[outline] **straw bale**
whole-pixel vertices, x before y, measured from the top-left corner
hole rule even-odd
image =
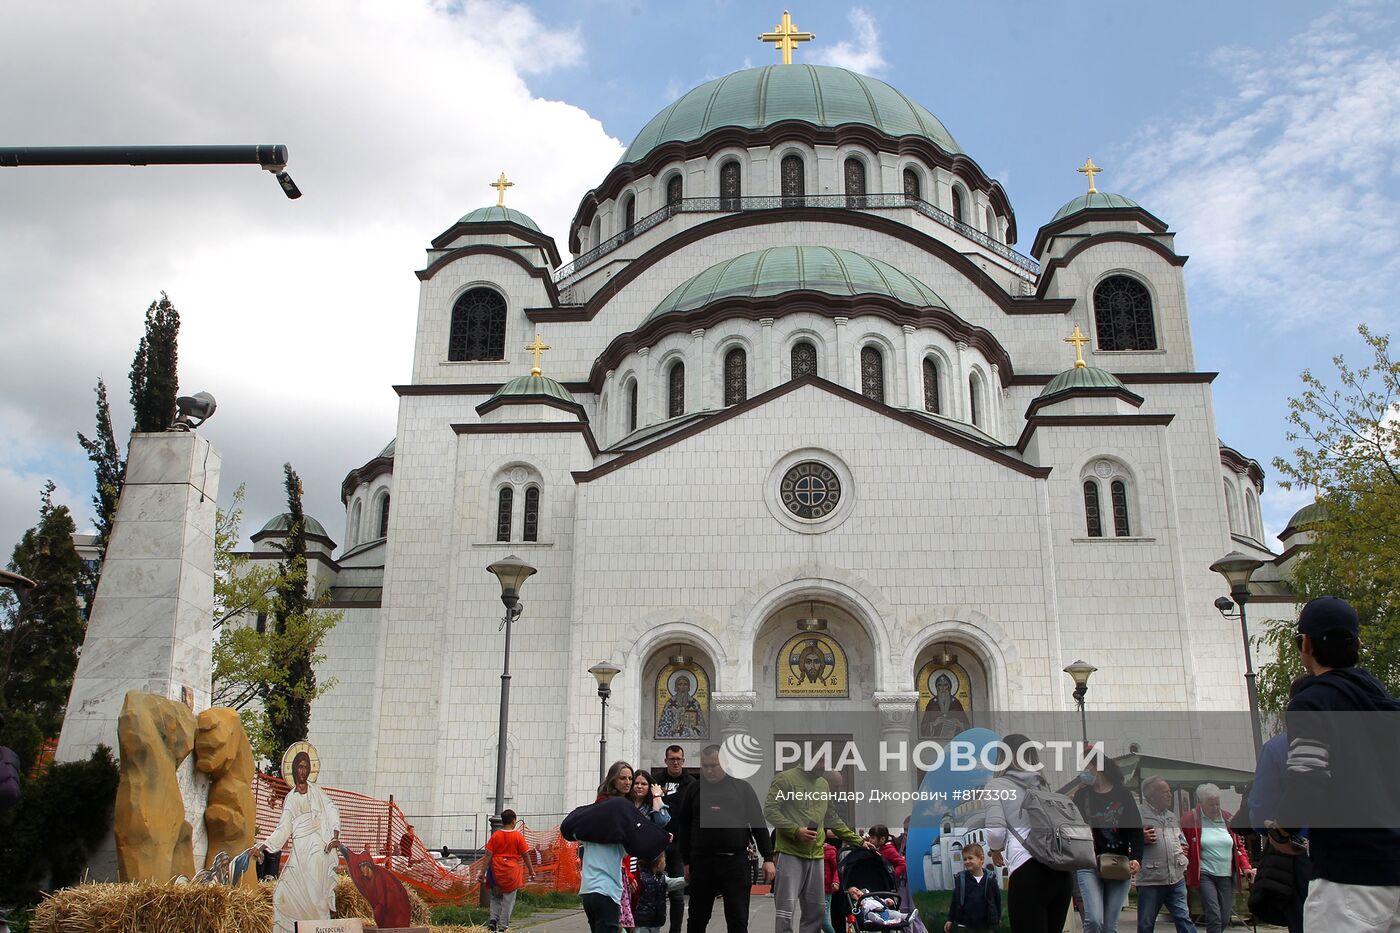
[[[372,922],[374,918],[372,908],[359,892],[350,878],[343,875],[339,877],[336,892],[336,912],[339,917],[357,917]],[[428,926],[431,921],[431,914],[427,905],[412,887],[405,886],[409,897],[413,926]]]
[[[216,885],[181,885],[135,882],[129,883],[87,884],[61,890],[46,898],[37,908],[30,928],[33,933],[271,933],[271,911],[269,899],[258,889],[232,888]]]

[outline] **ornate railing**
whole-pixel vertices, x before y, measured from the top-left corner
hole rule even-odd
[[[1039,275],[1039,263],[962,222],[954,219],[952,215],[923,200],[899,194],[775,196],[728,198],[718,197],[686,198],[666,205],[636,222],[633,226],[608,238],[556,270],[553,277],[560,290],[568,288],[586,267],[678,213],[722,213],[790,208],[845,208],[862,210],[911,209],[958,233],[1012,264],[1023,278],[1032,280]]]

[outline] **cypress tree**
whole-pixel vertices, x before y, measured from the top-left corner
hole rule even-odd
[[[46,737],[59,734],[86,626],[79,604],[79,586],[85,569],[71,539],[76,527],[66,506],[53,504],[54,483],[50,482],[44,487],[39,523],[27,531],[14,549],[9,569],[33,580],[36,585],[21,605],[11,602],[0,620],[0,631],[4,638],[0,670],[0,706],[31,715]]]
[[[293,743],[307,739],[311,702],[316,692],[316,678],[313,662],[315,646],[295,636],[304,631],[313,601],[308,593],[305,523],[302,500],[303,490],[300,478],[289,463],[283,465],[290,527],[282,547],[284,560],[280,563],[273,620],[278,666],[286,672],[286,683],[271,687],[265,702],[271,734],[279,751],[274,761],[280,761],[281,753]]]
[[[91,439],[80,433],[77,438],[93,464],[96,490],[92,502],[95,510],[99,553],[95,568],[84,581],[85,616],[90,614],[92,599],[96,592],[97,579],[110,537],[113,523],[124,480],[125,463],[121,457],[112,426],[111,413],[104,381],[99,377],[96,389],[97,400],[96,435]]]
[[[159,300],[152,303],[146,312],[145,331],[136,351],[130,372],[131,401],[135,422],[134,430],[138,432],[162,432],[170,426],[176,415],[176,400],[178,393],[178,348],[179,314],[163,291]]]

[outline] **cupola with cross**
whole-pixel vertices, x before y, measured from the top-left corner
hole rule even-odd
[[[552,349],[537,332],[533,342],[523,349],[533,354],[534,363],[529,374],[516,377],[506,383],[476,409],[485,423],[518,422],[556,422],[587,421],[582,407],[562,384],[542,374],[542,355]]]
[[[496,191],[496,203],[471,210],[462,216],[450,228],[432,240],[434,249],[446,249],[481,244],[496,245],[518,251],[535,264],[546,267],[556,267],[562,262],[556,244],[528,214],[505,205],[506,191],[518,185],[501,172],[496,180],[486,185]]]

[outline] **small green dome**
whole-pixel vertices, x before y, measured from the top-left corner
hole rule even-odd
[[[1072,368],[1055,376],[1040,394],[1040,399],[1073,389],[1118,389],[1125,388],[1122,382],[1112,373],[1098,368],[1085,366]]]
[[[696,310],[720,299],[738,297],[766,297],[793,291],[810,290],[836,296],[883,295],[913,306],[947,308],[946,303],[930,288],[906,273],[882,261],[847,250],[821,246],[786,246],[770,248],[741,255],[712,266],[678,286],[648,316],[647,321],[669,313]]]
[[[1104,209],[1141,208],[1135,201],[1117,194],[1102,192],[1097,192],[1090,194],[1086,194],[1073,199],[1061,207],[1052,218],[1052,222],[1085,210]]]
[[[494,393],[493,398],[543,396],[570,403],[576,403],[571,393],[555,380],[541,375],[530,374],[518,377],[507,383]]]
[[[963,151],[942,123],[932,113],[886,83],[839,67],[804,64],[763,66],[739,71],[696,87],[662,110],[643,127],[621,158],[620,165],[638,161],[664,143],[693,141],[720,127],[758,129],[786,120],[797,120],[820,127],[859,124],[870,126],[892,137],[920,136],[952,155]]]
[[[507,222],[516,224],[536,232],[542,232],[535,222],[527,215],[511,208],[496,206],[477,208],[460,218],[459,223],[494,223]]]
[[[1304,526],[1324,520],[1330,516],[1327,507],[1322,501],[1315,501],[1300,509],[1289,519],[1285,526],[1285,533],[1289,530],[1302,530]]]
[[[283,513],[269,520],[254,538],[266,535],[285,535],[290,531],[292,519],[290,513]],[[323,525],[312,517],[304,515],[304,533],[308,536],[317,536],[329,539],[329,535]]]

